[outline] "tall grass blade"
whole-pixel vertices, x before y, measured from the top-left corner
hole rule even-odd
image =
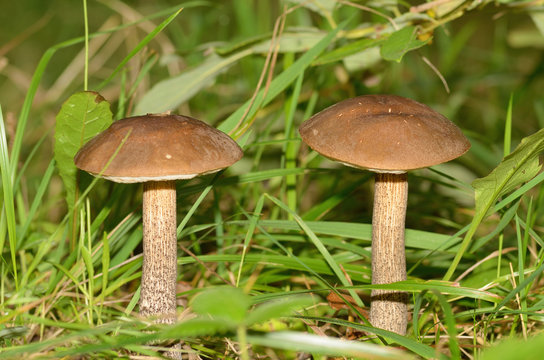
[[[166,19],[160,24],[150,33],[145,36],[143,40],[138,43],[131,51],[120,63],[115,69],[97,88],[99,90],[109,83],[117,74],[129,61],[132,58],[141,50],[152,40],[166,27],[170,24],[170,22],[176,18],[183,9],[184,8],[180,8]]]
[[[260,106],[265,106],[289,86],[313,61],[318,55],[322,53],[325,49],[334,39],[339,31],[347,25],[348,21],[344,21],[336,28],[325,36],[314,46],[310,49],[289,67],[280,74],[271,82],[269,87],[265,93],[264,89],[260,90],[253,104],[251,99],[247,101],[237,110],[232,114],[222,123],[217,128],[223,131],[229,133],[237,127],[239,122],[243,120],[242,117],[247,110],[246,118],[251,119],[256,113]],[[248,112],[249,105],[251,107]]]
[[[457,331],[456,324],[452,308],[444,296],[440,293],[436,291],[433,291],[438,300],[438,302],[442,308],[444,313],[446,329],[448,333],[449,339],[449,347],[451,354],[451,360],[461,360],[461,354],[459,348],[459,343],[457,339]]]
[[[7,225],[7,229],[12,265],[14,280],[17,291],[19,286],[16,257],[17,249],[17,241],[16,224],[13,185],[15,170],[10,164],[4,120],[1,105],[0,108],[0,165],[2,185],[3,195],[3,202],[1,218],[2,227],[2,231],[0,234],[0,252],[3,253],[5,241],[5,224]]]
[[[285,204],[278,199],[268,194],[265,194],[271,201],[288,213],[290,213],[300,227],[308,236],[311,241],[320,253],[335,275],[344,286],[348,286],[352,285],[336,261],[331,255],[327,249],[311,229],[307,226],[305,222]],[[354,290],[349,290],[350,295],[354,298],[358,306],[363,307],[364,305],[358,294]]]

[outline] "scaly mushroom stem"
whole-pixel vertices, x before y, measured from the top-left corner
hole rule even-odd
[[[171,324],[175,322],[176,316],[176,290],[177,268],[176,197],[175,181],[149,181],[144,183],[143,200],[143,260],[140,302],[140,313],[145,316],[157,317],[159,323]]]
[[[406,173],[399,174],[385,173],[376,173],[375,178],[375,187],[372,234],[372,284],[386,284],[398,281],[406,280],[406,265],[404,237],[408,187]],[[407,310],[408,294],[403,292],[387,290],[373,290],[371,296],[370,322],[373,326],[394,332],[402,335],[406,335],[407,321]]]

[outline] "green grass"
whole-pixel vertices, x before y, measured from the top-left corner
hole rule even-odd
[[[0,27],[0,118],[1,211],[0,216],[0,357],[8,359],[33,358],[125,358],[157,355],[157,351],[181,340],[185,359],[295,359],[303,353],[316,358],[496,358],[513,359],[527,349],[540,354],[544,301],[543,280],[544,262],[544,196],[541,157],[544,150],[544,117],[542,48],[544,21],[537,5],[512,2],[450,2],[426,8],[424,3],[409,6],[403,3],[330,1],[168,1],[140,2],[58,0],[45,9],[39,0],[8,3],[3,11],[9,15]],[[114,120],[137,113],[169,110],[199,118],[230,134],[244,149],[244,159],[219,174],[178,182],[178,323],[168,328],[138,317],[139,282],[141,275],[141,189],[138,185],[114,184],[70,169],[70,161],[54,161],[57,123],[74,121],[61,112],[62,105],[75,94],[87,89],[100,92],[111,105]],[[455,122],[471,140],[472,148],[464,157],[435,168],[411,172],[406,237],[409,280],[380,287],[410,292],[411,319],[406,337],[371,327],[365,317],[369,305],[370,285],[372,175],[339,165],[314,153],[301,141],[296,128],[308,117],[334,103],[355,95],[389,93],[409,97],[432,106]],[[326,299],[331,293],[346,302],[341,306]],[[69,156],[74,149],[62,148]]]

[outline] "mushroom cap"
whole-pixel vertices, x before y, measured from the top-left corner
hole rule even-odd
[[[471,145],[459,128],[445,117],[427,106],[410,99],[392,95],[364,95],[339,102],[314,115],[300,126],[299,131],[303,140],[313,149],[324,156],[351,166],[367,169],[377,172],[386,172],[401,173],[409,170],[436,165],[456,158],[467,152]]]
[[[165,114],[147,114],[149,115],[126,118],[115,122],[107,129],[86,143],[75,156],[74,161],[77,167],[94,175],[99,175],[112,181],[126,183],[187,179],[203,174],[215,172],[231,165],[240,159],[243,153],[237,143],[224,133],[199,120],[184,116]]]

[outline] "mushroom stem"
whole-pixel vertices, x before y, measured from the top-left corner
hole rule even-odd
[[[376,173],[375,178],[375,188],[372,230],[372,284],[386,284],[407,279],[404,239],[404,233],[407,202],[408,186],[406,173],[399,174],[385,173]],[[394,332],[402,335],[406,335],[407,321],[407,310],[408,294],[403,292],[387,290],[372,290],[371,297],[370,322],[373,326]]]
[[[176,197],[175,181],[149,181],[144,183],[143,198],[143,261],[140,300],[140,313],[145,316],[157,317],[158,322],[168,324],[174,323],[176,318],[176,290],[177,268]]]

